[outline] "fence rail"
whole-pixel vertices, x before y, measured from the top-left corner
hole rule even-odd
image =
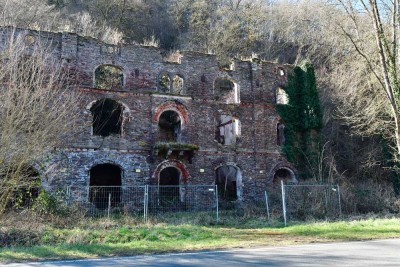
[[[286,224],[288,220],[306,220],[311,218],[324,219],[336,218],[341,215],[341,200],[340,189],[338,185],[323,185],[319,184],[309,185],[297,185],[281,183],[281,188],[275,187],[270,192],[264,191],[263,201],[254,206],[250,204],[243,208],[238,201],[223,201],[219,204],[217,185],[188,185],[166,186],[155,185],[133,186],[70,186],[63,190],[47,192],[40,187],[21,187],[12,189],[10,200],[7,206],[10,210],[36,209],[46,210],[49,206],[40,206],[44,203],[50,204],[49,199],[55,200],[70,211],[70,207],[87,216],[98,217],[123,216],[129,215],[137,217],[142,217],[145,221],[154,218],[158,221],[164,221],[168,219],[190,213],[190,217],[196,218],[201,217],[206,220],[218,221],[220,216],[220,208],[222,217],[230,217],[239,216],[243,213],[258,212],[256,208],[264,214],[269,221],[270,217],[281,217]],[[253,209],[247,210],[250,205]]]
[[[216,186],[210,185],[188,185],[168,186],[147,185],[143,186],[103,186],[77,187],[69,187],[67,190],[67,203],[80,205],[86,212],[89,216],[107,216],[119,214],[124,215],[142,215],[146,221],[150,216],[158,216],[170,212],[180,213],[191,212],[205,212],[210,214],[213,218],[218,219],[218,202]]]
[[[338,185],[326,184],[302,184],[298,185],[292,184],[284,184],[282,180],[281,184],[282,196],[282,207],[284,222],[286,226],[288,219],[305,220],[309,218],[326,219],[341,217],[341,202],[340,189]]]

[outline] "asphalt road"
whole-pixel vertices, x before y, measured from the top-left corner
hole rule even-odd
[[[105,258],[99,259],[44,262],[27,263],[19,264],[7,264],[6,267],[37,266],[61,266],[65,267],[74,266],[113,266],[117,267],[122,266],[161,266],[165,267],[174,266],[205,266],[209,267],[216,266],[320,266],[400,266],[400,239],[393,239],[389,240],[383,240],[356,242],[317,244],[277,247],[263,247],[217,251],[142,256],[122,257]]]

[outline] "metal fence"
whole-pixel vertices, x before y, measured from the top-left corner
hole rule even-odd
[[[86,216],[96,217],[129,216],[141,217],[146,221],[153,219],[160,221],[166,221],[180,217],[193,218],[202,217],[202,221],[209,220],[218,222],[220,217],[232,218],[255,215],[265,215],[266,219],[275,218],[283,218],[285,225],[290,220],[327,219],[336,218],[341,215],[341,202],[339,185],[303,184],[286,184],[282,182],[281,187],[277,186],[263,195],[257,203],[249,204],[236,201],[223,201],[219,204],[217,185],[188,185],[166,186],[153,185],[135,186],[70,186],[65,190],[59,190],[55,192],[48,192],[39,187],[21,187],[13,190],[7,208],[15,210],[32,209],[46,211],[54,201],[63,207],[67,207],[68,212],[78,212]]]
[[[324,184],[301,185],[289,184],[285,184],[281,182],[283,219],[286,226],[288,220],[326,219],[331,219],[339,217],[341,214],[341,204],[340,189],[338,185]]]
[[[126,215],[143,216],[145,221],[152,217],[161,217],[167,213],[175,213],[202,212],[212,217],[213,219],[218,220],[218,202],[216,186],[210,185],[188,185],[168,186],[146,185],[144,186],[101,186],[79,187],[69,187],[67,190],[67,202],[81,207],[87,215],[98,217],[105,216]]]

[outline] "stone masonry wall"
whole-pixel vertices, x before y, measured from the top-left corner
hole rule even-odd
[[[225,164],[237,166],[242,175],[242,182],[237,185],[241,192],[241,200],[262,199],[263,192],[272,182],[275,173],[280,167],[296,171],[280,153],[277,143],[277,124],[280,118],[275,109],[276,101],[276,89],[285,85],[290,66],[272,63],[234,60],[230,69],[226,70],[219,67],[214,55],[191,52],[183,52],[179,63],[165,62],[158,48],[135,45],[108,45],[92,38],[86,38],[70,33],[60,33],[40,32],[22,29],[4,28],[0,31],[1,42],[0,49],[6,49],[8,38],[13,34],[22,38],[28,35],[33,37],[35,41],[32,46],[40,43],[48,45],[53,56],[61,61],[66,67],[76,71],[82,98],[80,104],[79,122],[84,127],[84,131],[66,147],[60,148],[49,156],[45,163],[43,185],[48,188],[61,188],[67,186],[88,186],[90,181],[90,169],[98,164],[111,163],[122,168],[122,186],[152,184],[158,184],[159,172],[167,166],[173,166],[179,169],[181,176],[181,183],[206,185],[215,184],[216,169]],[[90,109],[95,102],[105,98],[113,99],[124,106],[122,133],[103,137],[92,134],[92,115]],[[199,150],[184,150],[166,154],[158,153],[154,146],[160,141],[159,115],[166,110],[176,110],[181,118],[182,124],[181,143],[197,145]],[[115,91],[95,88],[95,69],[103,65],[111,65],[121,68],[123,72],[123,90]],[[240,132],[235,145],[226,146],[217,142],[215,138],[219,115],[229,115],[240,120]],[[177,75],[183,78],[183,95],[178,95],[159,92],[159,80],[162,73],[172,76]],[[214,82],[218,78],[227,78],[236,85],[238,103],[227,103],[223,93],[215,87]],[[77,197],[88,198],[83,194]]]

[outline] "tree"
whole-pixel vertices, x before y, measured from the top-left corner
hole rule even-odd
[[[7,40],[1,50],[0,81],[0,214],[4,212],[8,202],[18,187],[32,186],[32,169],[40,163],[48,152],[57,147],[61,147],[66,140],[78,130],[74,124],[78,98],[73,81],[69,77],[70,73],[52,53],[50,47],[42,46],[39,41],[28,35],[24,37],[15,33],[8,29],[11,33],[11,37]],[[4,36],[7,36],[7,29],[5,29]]]

